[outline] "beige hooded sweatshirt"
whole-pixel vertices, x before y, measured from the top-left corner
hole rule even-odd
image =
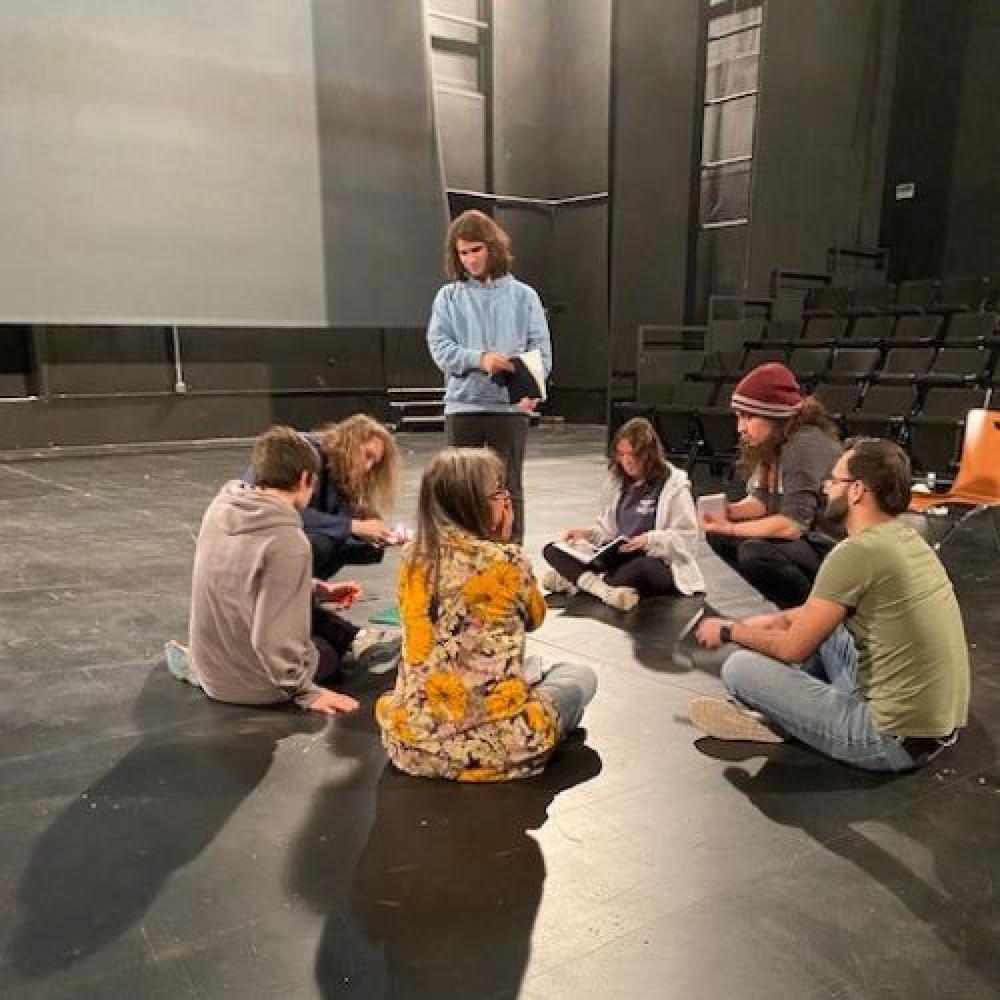
[[[192,665],[206,693],[216,700],[241,704],[263,704],[294,699],[304,708],[322,689],[313,683],[319,655],[310,638],[312,579],[312,555],[296,509],[238,480],[228,482],[207,508],[198,537],[193,568],[190,655]]]

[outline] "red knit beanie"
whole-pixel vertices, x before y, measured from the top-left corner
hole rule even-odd
[[[772,362],[760,365],[748,373],[734,388],[731,399],[731,407],[738,412],[775,419],[787,419],[799,411],[803,401],[802,391],[793,373],[782,363]]]

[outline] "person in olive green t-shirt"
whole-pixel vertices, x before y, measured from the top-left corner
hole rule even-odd
[[[722,680],[736,702],[705,698],[691,704],[691,719],[700,729],[717,738],[777,742],[789,735],[836,759],[868,770],[901,771],[919,767],[955,741],[968,716],[970,669],[963,623],[953,588],[938,557],[913,529],[898,518],[910,500],[910,466],[905,454],[892,441],[861,439],[849,443],[825,484],[829,516],[845,520],[848,536],[826,557],[807,601],[797,609],[735,623],[707,618],[698,628],[697,639],[710,649],[730,640],[746,648],[732,654],[723,665]]]
[[[845,622],[858,650],[857,676],[860,690],[869,703],[874,722],[880,731],[904,737],[937,737],[966,724],[969,689],[968,652],[959,608],[952,585],[935,553],[910,526],[896,519],[870,528],[838,545],[821,568],[811,595],[855,611]]]

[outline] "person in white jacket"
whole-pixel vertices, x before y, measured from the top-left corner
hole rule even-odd
[[[704,579],[695,558],[700,529],[687,473],[668,462],[654,428],[646,418],[634,418],[625,423],[614,436],[609,452],[609,475],[602,494],[602,509],[593,527],[568,529],[562,543],[549,543],[542,554],[552,568],[543,575],[542,584],[551,591],[573,593],[580,589],[623,611],[631,610],[641,598],[676,593],[687,595],[705,591]],[[620,537],[627,539],[605,558],[592,564],[594,548]]]

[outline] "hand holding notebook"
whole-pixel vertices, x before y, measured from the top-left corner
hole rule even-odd
[[[514,356],[509,359],[514,371],[494,373],[493,380],[507,388],[511,403],[516,404],[525,399],[535,399],[543,401],[547,398],[545,373],[541,353],[537,348]]]
[[[621,565],[633,557],[635,553],[622,552],[622,547],[629,539],[625,536],[620,535],[613,539],[597,545],[585,539],[569,542],[560,541],[552,543],[554,548],[574,558],[590,571],[602,573]]]

